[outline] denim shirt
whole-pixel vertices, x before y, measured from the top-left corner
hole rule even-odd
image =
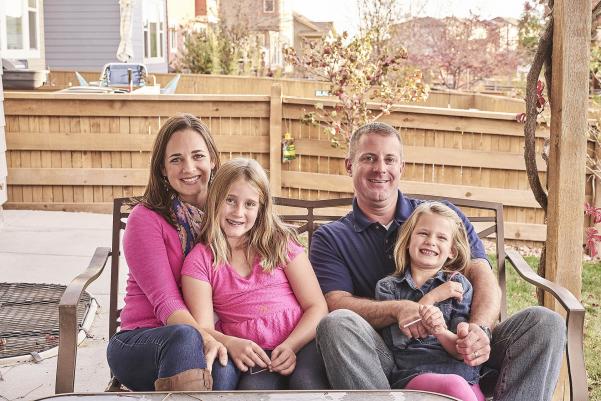
[[[398,324],[393,324],[381,330],[382,337],[394,356],[396,367],[390,380],[394,388],[402,388],[415,376],[422,373],[430,373],[457,374],[463,377],[471,384],[477,383],[479,378],[480,366],[472,367],[452,357],[434,336],[429,336],[423,339],[413,339],[406,336],[401,332]],[[375,296],[376,300],[408,300],[416,302],[433,289],[448,281],[455,281],[461,283],[464,291],[462,301],[452,298],[434,304],[441,310],[448,329],[455,333],[459,322],[468,322],[473,293],[473,289],[466,277],[459,273],[453,274],[440,271],[418,289],[413,279],[408,266],[403,276],[389,276],[382,279],[376,285]]]

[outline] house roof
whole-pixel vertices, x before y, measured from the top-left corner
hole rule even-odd
[[[512,25],[517,26],[519,22],[517,19],[509,17],[496,17],[490,20],[491,21],[497,23],[506,23]]]
[[[304,25],[308,28],[312,30],[316,33],[322,34],[326,33],[333,28],[334,23],[331,21],[319,22],[310,20],[306,17],[296,12],[293,12],[293,17],[294,21]],[[305,35],[310,34],[310,32],[304,32]]]

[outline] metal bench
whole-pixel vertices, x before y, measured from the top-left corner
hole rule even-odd
[[[537,275],[517,252],[505,249],[504,245],[503,204],[471,200],[407,194],[407,196],[421,199],[436,200],[446,199],[462,209],[476,228],[481,238],[492,236],[496,249],[496,264],[495,268],[502,291],[501,312],[501,321],[507,317],[506,264],[512,265],[521,278],[551,294],[565,310],[566,316],[567,343],[566,347],[571,397],[572,401],[583,401],[588,400],[587,386],[583,352],[584,307],[568,290]],[[77,353],[76,337],[78,329],[76,321],[76,305],[85,288],[101,274],[110,258],[111,262],[111,277],[109,315],[109,338],[117,332],[119,326],[118,291],[119,263],[121,230],[124,230],[129,212],[126,205],[127,198],[114,199],[112,248],[102,247],[97,248],[88,268],[74,279],[65,291],[59,306],[60,331],[55,393],[72,393],[74,389],[75,370]],[[352,198],[325,200],[303,200],[283,198],[273,199],[284,221],[295,225],[300,234],[306,233],[309,247],[313,232],[321,225],[338,219],[346,214],[352,205]]]

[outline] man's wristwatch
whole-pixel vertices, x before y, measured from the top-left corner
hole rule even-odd
[[[479,326],[483,332],[487,335],[488,338],[490,343],[492,343],[492,332],[490,328],[488,326],[484,325],[479,325]]]

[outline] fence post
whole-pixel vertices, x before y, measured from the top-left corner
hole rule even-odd
[[[2,224],[2,206],[7,200],[8,195],[7,180],[7,161],[6,156],[7,150],[5,134],[5,122],[3,102],[4,97],[3,90],[2,74],[4,74],[0,68],[0,227]]]
[[[273,196],[279,196],[281,192],[282,170],[281,172],[282,158],[282,147],[281,143],[282,139],[282,120],[283,116],[282,103],[282,88],[280,84],[274,84],[271,88],[270,115],[269,141],[270,145],[269,164],[270,189]]]

